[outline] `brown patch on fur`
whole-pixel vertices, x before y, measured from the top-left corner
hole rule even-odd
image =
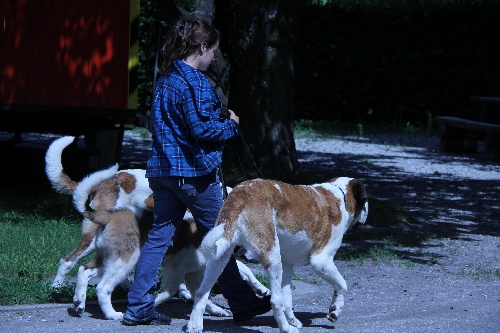
[[[293,234],[304,230],[314,245],[311,251],[316,252],[320,252],[330,239],[333,226],[340,224],[341,219],[340,206],[340,200],[329,191],[319,186],[314,188],[307,186],[299,186],[276,182],[279,186],[282,192],[282,200],[277,208],[277,213],[278,225],[282,228]]]
[[[174,239],[173,244],[169,249],[166,254],[170,255],[174,255],[179,252],[183,249],[192,246],[198,248],[202,241],[202,237],[198,232],[196,224],[192,218],[187,220],[182,220],[177,229],[175,235]]]
[[[129,194],[136,188],[136,184],[137,182],[136,178],[132,175],[126,172],[118,172],[116,176],[118,182],[126,193]]]
[[[153,220],[153,214],[152,210],[150,211],[144,211],[141,217],[138,221],[138,227],[140,235],[140,241],[141,247],[147,241],[149,232],[152,228]]]
[[[92,202],[92,208],[95,210],[103,210],[112,209],[116,204],[119,192],[119,184],[117,183],[117,179],[114,177],[101,183],[95,187],[91,191],[94,195]]]
[[[103,259],[104,259],[102,255],[98,254],[95,258],[93,258],[90,262],[83,266],[85,270],[97,268],[102,266],[103,264]]]
[[[150,194],[146,199],[144,202],[147,210],[153,211],[154,205],[154,203],[153,194]]]
[[[249,241],[255,245],[260,251],[254,254],[259,255],[259,260],[264,267],[268,267],[270,263],[268,258],[268,254],[275,245],[274,234],[275,227],[273,221],[269,221],[269,216],[272,216],[272,206],[269,201],[269,197],[262,187],[267,187],[267,193],[270,189],[265,182],[258,180],[256,181],[247,181],[234,188],[224,203],[217,220],[216,225],[225,223],[225,225],[223,237],[230,241],[233,237],[236,230],[239,215],[243,213],[244,220],[248,226],[258,226],[255,231],[249,235]]]
[[[87,227],[91,229],[86,231],[86,233],[82,233],[82,237],[79,244],[78,245],[74,250],[63,258],[64,261],[68,262],[75,261],[78,256],[79,256],[88,248],[92,241],[97,229],[98,229],[98,225],[93,223],[90,223]]]
[[[107,257],[119,258],[125,262],[129,261],[136,248],[139,248],[140,242],[139,223],[135,214],[130,209],[120,209],[116,210],[104,210],[87,212],[87,217],[96,223],[105,226],[104,228],[102,237],[106,238],[104,251]]]
[[[63,170],[60,176],[61,180],[60,183],[59,181],[61,187],[64,187],[60,190],[62,190],[64,194],[69,194],[71,195],[75,190],[79,182],[72,180]]]

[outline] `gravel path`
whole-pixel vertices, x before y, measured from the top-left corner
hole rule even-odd
[[[304,324],[303,332],[392,332],[397,333],[426,332],[466,332],[495,333],[500,331],[500,200],[500,165],[489,161],[481,154],[472,155],[444,154],[438,151],[438,138],[424,135],[378,135],[380,136],[317,138],[298,138],[296,144],[301,168],[326,179],[338,176],[357,177],[365,182],[370,198],[375,204],[371,206],[367,225],[347,235],[336,260],[339,270],[346,280],[349,288],[343,313],[338,322],[333,325],[324,318],[331,294],[331,288],[311,273],[307,267],[297,267],[294,283],[294,308],[297,316]],[[66,304],[16,307],[0,307],[0,332],[92,332],[109,331],[132,332],[181,332],[187,321],[191,306],[179,300],[172,300],[159,309],[175,318],[170,327],[123,327],[118,323],[104,320],[97,305],[89,306],[86,313],[80,318],[69,316]],[[274,317],[269,313],[249,321],[245,326],[235,326],[230,319],[205,317],[205,332],[278,332]],[[123,160],[128,167],[143,167],[147,153],[137,147],[148,147],[149,141],[127,134],[124,153]],[[373,206],[384,209],[385,202],[408,214],[412,219],[396,225],[370,225],[370,216],[388,212],[373,210]],[[357,260],[347,260],[352,253],[376,253]],[[255,273],[261,272],[259,265],[249,264]],[[394,239],[407,240],[402,244],[391,244]],[[218,295],[215,300],[224,306],[225,300]],[[384,251],[384,243],[390,243],[389,254]],[[117,302],[117,307],[124,307],[124,303]]]

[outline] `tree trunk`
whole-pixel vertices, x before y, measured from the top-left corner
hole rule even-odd
[[[229,51],[230,63],[230,85],[229,107],[239,115],[243,137],[250,147],[253,157],[263,177],[286,180],[291,179],[297,175],[298,166],[293,133],[294,125],[294,75],[292,54],[296,35],[295,18],[299,0],[261,0],[257,1],[243,0],[222,0],[216,2],[216,16],[223,28],[223,39],[229,46],[222,48]],[[252,168],[251,160],[241,144],[236,150],[246,166]]]

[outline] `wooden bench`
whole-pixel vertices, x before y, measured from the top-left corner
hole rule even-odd
[[[490,158],[496,161],[500,161],[500,122],[497,121],[500,116],[500,98],[496,97],[483,97],[473,96],[470,101],[481,104],[479,121],[451,116],[439,116],[435,117],[435,121],[439,124],[441,132],[441,137],[440,148],[444,151],[473,153],[477,152],[479,140],[484,140],[486,151]]]

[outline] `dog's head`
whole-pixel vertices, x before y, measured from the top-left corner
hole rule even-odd
[[[368,199],[365,187],[361,180],[344,177],[340,177],[332,180],[334,185],[340,188],[343,193],[345,202],[346,209],[352,218],[347,228],[357,228],[359,224],[363,224],[366,222],[368,214]]]

